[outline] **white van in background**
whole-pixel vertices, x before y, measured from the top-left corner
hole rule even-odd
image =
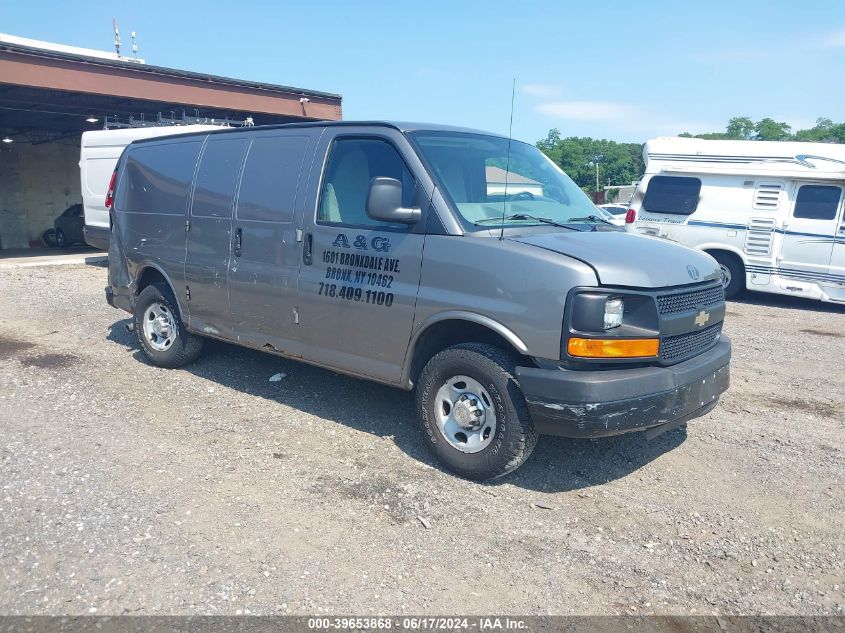
[[[89,131],[82,134],[80,157],[80,180],[85,224],[83,229],[85,242],[91,246],[104,250],[108,250],[109,232],[109,213],[105,205],[106,192],[117,162],[125,146],[137,139],[216,129],[221,126],[203,125],[187,125],[183,126],[129,128],[110,130]]]
[[[843,189],[845,185],[845,145],[791,142],[719,141],[674,137],[649,140],[644,146],[645,172],[631,203],[628,230],[664,238],[705,251],[719,262],[728,299],[745,289],[845,303],[845,218],[843,214]]]

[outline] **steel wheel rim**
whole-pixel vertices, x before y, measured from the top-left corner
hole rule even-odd
[[[450,446],[461,452],[471,454],[480,452],[489,446],[495,436],[497,422],[493,400],[489,392],[476,380],[464,375],[458,375],[450,378],[439,388],[435,395],[435,416],[440,433]]]
[[[725,264],[720,264],[720,268],[722,279],[723,288],[727,288],[730,284],[732,279],[732,274],[729,268]]]
[[[165,351],[171,348],[177,336],[177,329],[174,315],[170,308],[166,305],[160,302],[154,302],[145,310],[143,318],[143,333],[146,341],[155,351]]]

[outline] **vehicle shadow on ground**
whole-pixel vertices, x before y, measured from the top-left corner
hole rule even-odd
[[[248,395],[270,399],[303,412],[367,433],[389,439],[412,459],[442,469],[426,447],[416,418],[413,393],[349,377],[302,363],[219,341],[207,340],[202,354],[196,362],[180,370]],[[647,441],[642,433],[592,440],[578,440],[543,436],[530,460],[514,474],[485,485],[494,486],[507,483],[530,490],[557,492],[587,488],[627,476],[682,443],[686,438],[686,429],[678,429],[666,433],[652,441]],[[147,362],[139,350],[135,334],[125,330],[131,319],[125,319],[112,324],[107,339],[133,352],[133,358],[142,364]],[[269,378],[280,373],[285,377],[270,383]]]

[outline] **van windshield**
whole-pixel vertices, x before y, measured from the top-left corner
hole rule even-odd
[[[557,225],[578,230],[590,230],[597,224],[609,224],[610,214],[596,207],[578,186],[536,147],[519,141],[510,142],[505,138],[472,133],[423,131],[410,134],[441,188],[466,224],[494,228],[498,226]]]

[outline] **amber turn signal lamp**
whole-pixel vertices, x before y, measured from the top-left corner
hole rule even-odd
[[[625,358],[654,357],[658,355],[659,345],[659,339],[599,339],[569,338],[567,346],[567,350],[570,356],[586,358]]]

